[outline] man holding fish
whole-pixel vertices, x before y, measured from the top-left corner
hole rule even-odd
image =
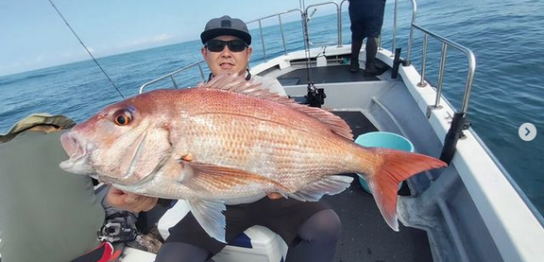
[[[61,168],[72,173],[97,176],[100,180],[113,185],[106,199],[109,204],[136,212],[150,210],[157,202],[157,198],[186,200],[192,211],[172,229],[171,236],[159,252],[156,261],[204,261],[210,258],[247,227],[258,224],[269,228],[280,235],[302,255],[295,261],[332,261],[341,225],[336,214],[325,205],[318,202],[325,194],[336,195],[350,186],[353,178],[336,174],[361,172],[374,193],[374,198],[387,224],[398,231],[396,208],[398,183],[417,173],[433,168],[444,167],[445,163],[428,156],[379,148],[364,148],[354,143],[350,128],[342,119],[322,109],[306,107],[286,98],[271,80],[252,76],[246,71],[251,51],[251,38],[244,23],[226,16],[210,21],[201,36],[204,46],[202,53],[211,69],[213,77],[203,86],[181,90],[156,90],[113,104],[59,137],[69,158],[60,164]],[[52,156],[60,134],[35,136],[31,133],[15,136],[34,128],[41,132],[54,130],[61,126],[53,123],[44,131],[43,119],[0,137],[3,144],[0,151],[2,188],[0,230],[2,259],[20,255],[41,257],[37,259],[19,259],[23,261],[65,261],[69,258],[91,250],[98,245],[95,234],[105,215],[96,199],[89,179],[75,179],[71,182],[57,183],[53,180],[60,171],[54,167],[62,155]],[[47,198],[55,201],[43,204],[40,200],[43,196],[42,188],[56,195],[72,189],[70,194],[78,197]],[[16,239],[31,239],[36,232],[33,241],[44,249],[26,249]],[[71,217],[59,225],[55,215],[66,208]],[[110,246],[102,244],[97,250],[105,254],[112,250]],[[35,215],[29,215],[19,204],[30,208]],[[67,190],[55,190],[57,184]],[[41,223],[43,228],[31,226]],[[43,227],[45,221],[52,227]]]
[[[210,236],[207,232],[199,223],[199,217],[195,218],[194,210],[181,220],[176,226],[172,228],[170,236],[159,252],[156,262],[175,261],[206,261],[221,250],[227,243],[248,228],[254,225],[263,225],[280,235],[290,247],[297,247],[291,252],[297,261],[332,261],[341,229],[340,221],[336,213],[325,204],[321,202],[302,202],[292,198],[284,198],[280,193],[268,192],[266,197],[257,197],[253,203],[237,205],[228,205],[223,213],[226,218],[226,232],[222,241]],[[252,52],[251,37],[245,23],[239,19],[224,16],[209,21],[201,35],[201,39],[204,46],[201,52],[211,71],[210,80],[214,77],[227,73],[242,76],[246,80],[262,84],[262,87],[281,96],[286,96],[284,89],[276,79],[250,75],[248,68],[249,60]],[[136,212],[150,210],[157,202],[157,198],[134,194],[112,187],[106,199],[111,205]],[[181,156],[182,161],[191,162],[192,154]],[[265,163],[270,160],[262,159]],[[248,181],[253,178],[248,176]]]
[[[317,202],[325,195],[336,195],[350,186],[354,178],[337,174],[363,173],[385,222],[394,230],[399,231],[396,211],[398,183],[422,171],[447,166],[443,161],[424,155],[381,148],[366,148],[354,143],[351,129],[342,119],[328,111],[299,104],[281,95],[266,89],[266,81],[253,77],[246,70],[251,52],[251,38],[245,24],[240,20],[226,16],[210,21],[201,36],[204,46],[202,53],[214,75],[208,83],[189,89],[168,89],[151,91],[111,105],[61,136],[62,144],[70,158],[59,165],[62,169],[75,174],[94,175],[124,192],[116,196],[132,200],[132,206],[143,201],[154,203],[149,197],[186,200],[191,212],[172,229],[171,235],[157,256],[157,261],[204,261],[210,258],[245,229],[253,225],[262,225],[281,235],[287,243],[304,253],[298,261],[332,261],[340,229],[339,217],[326,206]],[[115,194],[108,194],[108,202],[114,203]],[[130,192],[143,196],[135,197]]]

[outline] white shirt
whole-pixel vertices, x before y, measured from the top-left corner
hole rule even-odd
[[[276,78],[267,77],[252,75],[251,80],[252,80],[257,83],[261,83],[263,88],[265,88],[274,93],[276,93],[283,96],[287,96],[287,95],[283,87]]]

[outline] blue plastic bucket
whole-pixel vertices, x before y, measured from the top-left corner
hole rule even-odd
[[[378,147],[398,150],[410,152],[414,152],[414,147],[412,143],[406,138],[400,135],[394,133],[386,132],[370,132],[358,136],[354,143],[367,147]],[[371,191],[368,186],[366,182],[359,173],[359,181],[364,190],[371,194]],[[403,183],[399,184],[399,190],[402,184]]]

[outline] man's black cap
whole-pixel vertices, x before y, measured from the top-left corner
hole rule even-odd
[[[212,19],[206,24],[205,29],[200,36],[203,44],[205,44],[210,40],[223,35],[228,35],[238,37],[249,45],[251,44],[251,36],[246,25],[242,20],[225,15],[220,18],[216,18]]]

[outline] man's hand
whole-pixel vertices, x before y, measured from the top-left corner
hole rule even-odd
[[[106,200],[111,206],[133,212],[138,213],[142,211],[146,212],[152,209],[157,204],[158,198],[150,197],[145,196],[123,191],[111,186],[106,196]]]
[[[281,194],[277,193],[267,193],[268,198],[274,200],[279,199],[284,197]]]

